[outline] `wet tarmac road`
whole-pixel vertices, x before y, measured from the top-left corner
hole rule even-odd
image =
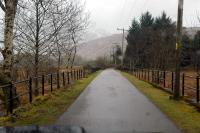
[[[59,119],[56,124],[63,125],[74,125],[84,127],[87,133],[146,133],[150,132],[163,133],[181,133],[170,120],[158,109],[143,95],[126,79],[119,73],[111,69],[109,69],[104,71],[91,83],[74,103]]]

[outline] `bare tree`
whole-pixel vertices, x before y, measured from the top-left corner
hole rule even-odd
[[[36,77],[38,76],[39,68],[39,63],[44,59],[43,57],[48,51],[49,45],[54,45],[50,42],[54,37],[54,36],[60,28],[58,26],[56,30],[51,28],[52,26],[51,20],[50,17],[51,13],[50,12],[54,7],[55,3],[56,4],[54,0],[42,0],[44,1],[38,0],[29,0],[31,1],[24,2],[24,7],[26,7],[21,10],[19,10],[17,19],[16,24],[16,28],[18,36],[17,35],[16,41],[18,48],[24,50],[22,51],[26,53],[30,53],[33,55],[32,64],[34,68],[34,76]],[[36,78],[35,83],[35,95],[39,94],[38,86],[38,82]]]
[[[33,74],[36,77],[38,76],[40,68],[40,63],[44,61],[46,55],[56,57],[57,63],[57,71],[59,72],[61,65],[63,55],[69,55],[70,61],[72,60],[72,53],[76,54],[76,52],[72,52],[76,49],[75,46],[80,39],[81,33],[86,29],[87,25],[88,15],[85,15],[84,9],[84,5],[77,2],[79,1],[67,0],[30,0],[23,3],[23,4],[17,13],[16,26],[16,40],[15,38],[16,46],[16,50],[24,54],[28,54],[32,56],[31,62],[34,69]],[[35,95],[38,95],[38,82],[36,78],[35,82]]]
[[[62,22],[62,29],[56,34],[55,41],[54,41],[56,45],[54,46],[57,46],[55,51],[57,51],[58,59],[58,70],[59,70],[61,63],[61,59],[63,55],[66,55],[67,59],[67,66],[71,66],[72,68],[75,57],[78,43],[81,39],[81,37],[88,26],[89,21],[88,20],[89,16],[88,14],[84,12],[84,5],[77,3],[77,1],[71,1],[70,4],[65,3],[66,7],[63,8],[66,10],[62,10],[62,9],[59,11],[60,8],[58,7],[55,12],[59,12],[59,14],[56,14],[52,15],[53,17],[54,26],[52,27],[56,28],[56,27],[61,24],[58,23]],[[57,17],[53,16],[55,15],[59,17]],[[57,19],[60,18],[62,19]]]

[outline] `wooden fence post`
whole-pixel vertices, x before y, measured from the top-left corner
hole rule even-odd
[[[81,78],[81,74],[80,69],[78,70],[79,76],[79,80]]]
[[[78,80],[78,70],[76,70],[76,80]]]
[[[83,70],[83,78],[85,78],[86,77],[85,70],[84,68]]]
[[[172,76],[171,81],[172,89],[171,87],[173,93],[174,87],[174,72],[172,72]]]
[[[165,89],[166,86],[166,71],[164,71],[163,74],[163,85]]]
[[[70,72],[68,70],[67,75],[68,84],[70,84]]]
[[[160,82],[160,74],[159,76],[160,73],[158,69],[157,71],[157,83],[159,86]]]
[[[32,103],[32,79],[33,78],[29,77],[29,102]]]
[[[11,81],[9,91],[9,111],[11,115],[13,112],[13,99],[14,101],[13,96],[13,85]]]
[[[81,71],[81,78],[83,78],[83,68]]]
[[[198,104],[199,102],[199,76],[197,76],[196,79],[196,100]]]
[[[81,79],[81,68],[79,71],[79,79]]]
[[[83,69],[81,69],[81,78],[83,78]]]
[[[73,79],[73,71],[72,70],[70,71],[71,77],[71,82]]]
[[[144,80],[143,69],[142,70],[142,80]]]
[[[74,69],[73,74],[73,80],[76,80],[76,71]]]
[[[51,93],[53,90],[53,76],[51,72],[50,78],[51,88]]]
[[[139,71],[139,80],[140,78],[140,69]]]
[[[184,93],[185,89],[185,74],[183,72],[182,79],[182,95],[184,98],[184,94],[185,92]]]
[[[43,97],[45,92],[44,91],[44,75],[42,75],[42,93]]]
[[[57,73],[57,89],[61,88],[60,87],[60,75],[58,71]]]
[[[65,73],[63,71],[62,75],[63,79],[63,86],[65,86]]]

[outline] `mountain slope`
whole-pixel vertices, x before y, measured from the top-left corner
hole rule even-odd
[[[77,55],[80,56],[85,59],[90,60],[94,60],[99,57],[103,57],[105,56],[109,57],[112,49],[114,46],[119,45],[121,46],[122,44],[122,34],[113,34],[113,35],[106,37],[101,38],[90,41],[80,45],[78,49]],[[125,42],[124,50],[127,44],[125,39],[124,38],[124,44]]]

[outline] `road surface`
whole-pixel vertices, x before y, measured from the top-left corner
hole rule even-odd
[[[62,125],[74,125],[84,127],[87,133],[145,133],[149,132],[158,133],[181,133],[172,122],[154,105],[142,94],[125,78],[118,72],[111,69],[109,69],[102,72],[84,91],[69,109],[58,119],[57,124]]]

